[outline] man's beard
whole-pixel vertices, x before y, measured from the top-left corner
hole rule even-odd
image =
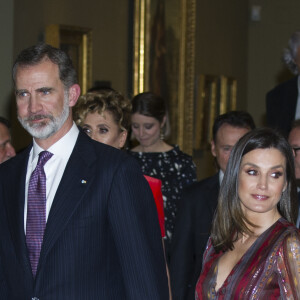
[[[59,116],[55,117],[51,114],[42,114],[32,115],[26,118],[22,118],[18,115],[18,119],[21,124],[28,133],[35,138],[40,139],[46,139],[55,134],[63,125],[66,121],[69,115],[70,108],[69,107],[69,100],[68,93],[65,93],[64,98],[64,103],[62,112]],[[35,123],[31,124],[31,121],[42,118],[46,119],[45,122],[40,122],[36,124]]]

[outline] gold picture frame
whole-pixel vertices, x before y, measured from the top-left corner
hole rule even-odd
[[[55,24],[51,24],[46,27],[45,38],[45,42],[53,46],[61,49],[67,52],[70,56],[72,58],[73,64],[77,72],[82,94],[85,94],[92,84],[92,30],[88,28],[84,28],[73,26],[61,25]]]
[[[194,125],[194,144],[193,146],[194,150],[201,150],[210,148],[210,143],[212,139],[212,130],[214,121],[217,116],[231,110],[236,110],[237,92],[237,80],[234,78],[225,76],[205,75],[201,74],[197,81],[197,88],[194,115],[195,124]]]
[[[146,91],[151,91],[163,97],[166,101],[168,106],[171,131],[170,143],[177,144],[185,152],[192,155],[193,151],[194,123],[194,81],[195,51],[196,4],[196,0],[134,0],[134,25],[133,90],[134,95]],[[160,68],[164,65],[165,69]]]

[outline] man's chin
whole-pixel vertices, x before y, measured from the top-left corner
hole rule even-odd
[[[43,126],[40,122],[40,124],[35,124],[31,125],[27,124],[24,126],[25,130],[33,137],[39,139],[46,139],[53,135],[55,133],[55,129],[54,129],[48,124],[44,124]]]

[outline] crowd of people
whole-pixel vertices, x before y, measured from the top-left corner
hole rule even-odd
[[[276,114],[283,112],[282,86],[266,94],[268,127],[256,128],[252,116],[245,111],[229,111],[216,117],[212,130],[211,153],[215,160],[216,174],[200,181],[196,179],[196,167],[191,156],[181,151],[178,146],[167,143],[170,132],[167,107],[164,99],[150,91],[141,93],[129,100],[113,88],[94,88],[82,95],[71,59],[65,52],[46,44],[38,44],[21,51],[12,67],[18,119],[32,137],[32,144],[17,155],[11,143],[10,124],[5,118],[0,119],[0,299],[52,299],[171,299],[175,300],[210,299],[300,299],[300,233],[299,229],[300,151],[300,96],[296,100],[292,115],[281,124]],[[292,36],[289,46],[294,59],[300,47],[300,32]],[[136,140],[134,146],[127,141],[131,138]],[[297,59],[292,69],[298,71]]]

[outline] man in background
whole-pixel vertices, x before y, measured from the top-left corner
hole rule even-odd
[[[300,119],[300,78],[299,74],[300,64],[300,31],[296,31],[291,36],[288,43],[288,47],[284,49],[283,56],[283,60],[290,71],[295,75],[293,78],[278,85],[266,94],[266,109],[267,125],[280,131],[287,137],[291,128],[292,122],[297,119]]]
[[[213,216],[216,208],[220,184],[223,178],[232,148],[243,135],[256,127],[252,118],[247,112],[237,111],[232,111],[216,117],[213,127],[213,139],[211,142],[211,151],[216,160],[219,171],[214,175],[199,182],[193,184],[184,190],[182,199],[179,205],[173,238],[171,251],[170,268],[170,275],[173,300],[190,300],[195,299],[195,287],[202,268],[202,258],[210,233]]]
[[[0,163],[2,163],[11,158],[15,156],[16,154],[15,150],[11,143],[10,124],[10,122],[6,119],[5,118],[0,116]]]
[[[297,185],[298,200],[299,204],[299,209],[298,218],[296,224],[297,227],[300,228],[300,119],[296,120],[292,123],[292,128],[290,132],[288,137],[288,141],[292,148],[293,148],[294,154],[295,174]]]

